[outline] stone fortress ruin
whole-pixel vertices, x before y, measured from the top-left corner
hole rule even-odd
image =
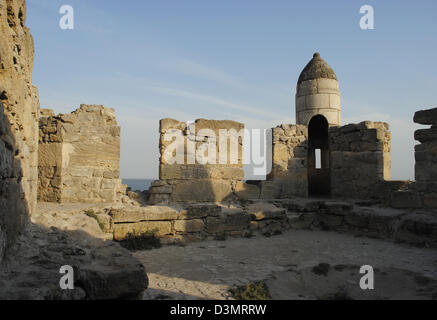
[[[31,256],[34,262],[23,273],[0,273],[0,296],[17,294],[13,286],[32,274],[51,284],[45,289],[37,288],[23,297],[66,298],[120,298],[140,294],[147,286],[147,277],[143,266],[124,249],[107,239],[121,241],[131,236],[153,231],[165,242],[176,243],[232,237],[250,237],[256,234],[268,236],[280,234],[287,230],[330,230],[348,234],[369,236],[437,248],[437,108],[415,112],[414,122],[432,127],[416,130],[415,139],[421,143],[415,146],[415,181],[390,181],[390,132],[388,123],[365,121],[355,124],[341,125],[341,99],[338,79],[332,68],[316,53],[303,70],[297,82],[295,101],[296,124],[281,124],[272,129],[271,171],[264,180],[245,181],[243,166],[243,124],[230,120],[214,120],[198,119],[192,123],[169,119],[160,120],[160,139],[156,146],[160,149],[159,177],[146,192],[129,191],[120,178],[120,130],[113,110],[99,105],[82,105],[70,114],[55,115],[52,110],[40,109],[37,88],[32,84],[33,40],[25,24],[26,8],[24,0],[0,0],[0,264],[20,264]],[[75,265],[79,273],[82,293],[73,297],[65,297],[58,290],[58,270],[49,268],[59,262]],[[171,161],[173,150],[181,155],[181,161]],[[229,133],[224,141],[219,137],[221,129]],[[238,156],[232,158],[232,140]],[[39,258],[31,253],[46,250]],[[212,156],[218,161],[213,163],[207,162]],[[203,150],[200,155],[193,150]]]
[[[122,240],[131,234],[139,234],[156,230],[160,236],[174,241],[204,239],[213,239],[220,235],[247,235],[257,231],[266,234],[280,233],[296,224],[310,228],[317,227],[332,229],[369,230],[371,221],[380,219],[380,211],[374,209],[371,204],[401,209],[436,209],[436,181],[434,175],[434,128],[418,130],[415,136],[423,144],[416,146],[416,181],[390,181],[390,132],[388,123],[366,121],[356,124],[341,125],[341,100],[338,80],[334,71],[321,57],[319,53],[315,53],[303,70],[297,82],[295,101],[296,124],[282,124],[272,129],[271,170],[265,180],[244,181],[243,156],[244,124],[229,120],[213,120],[199,119],[189,123],[167,118],[160,121],[159,159],[159,180],[154,181],[146,194],[130,191],[126,196],[126,186],[121,185],[119,177],[119,158],[120,132],[112,111],[101,106],[83,106],[70,115],[55,115],[46,109],[39,122],[40,135],[39,154],[39,197],[41,201],[98,203],[103,202],[119,202],[123,206],[107,208],[102,222],[106,225],[105,230],[117,240]],[[405,223],[403,214],[391,214],[386,218],[385,236],[401,240],[413,231],[408,229],[411,224],[429,223],[429,214],[408,216]],[[415,122],[434,125],[435,110],[416,112]],[[371,206],[364,211],[354,205],[354,201],[367,203]],[[346,212],[339,214],[335,212],[340,208]],[[314,215],[301,213],[311,211]]]

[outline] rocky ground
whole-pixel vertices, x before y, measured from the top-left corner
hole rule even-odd
[[[5,260],[0,266],[0,299],[105,299],[138,298],[146,288],[148,280],[145,269],[141,262],[128,251],[115,242],[107,240],[108,236],[99,227],[97,220],[84,214],[83,210],[96,207],[96,205],[73,204],[69,205],[40,204],[37,213],[29,223],[17,242],[9,251]],[[61,276],[60,267],[68,264],[74,269],[74,290],[61,290],[59,284]]]
[[[144,295],[144,299],[231,299],[228,289],[235,286],[242,285],[265,279],[273,299],[437,299],[437,249],[419,248],[387,241],[325,231],[292,230],[280,235],[269,237],[258,236],[249,239],[241,238],[230,238],[225,241],[209,241],[189,244],[182,246],[167,246],[149,251],[138,251],[133,255],[147,267],[150,284]],[[372,265],[375,273],[375,289],[363,291],[359,286],[359,270],[361,265]]]
[[[144,299],[232,299],[228,289],[261,280],[265,281],[273,299],[437,299],[437,250],[434,245],[436,222],[432,213],[415,213],[375,207],[353,206],[349,203],[299,199],[291,201],[275,201],[275,210],[266,210],[273,204],[263,204],[263,210],[254,212],[255,216],[279,211],[286,216],[290,229],[279,235],[259,232],[249,233],[250,238],[228,236],[218,241],[162,241],[174,245],[165,245],[159,249],[130,253],[111,240],[113,234],[104,231],[98,221],[104,221],[113,208],[119,208],[121,204],[60,204],[40,203],[32,221],[9,254],[10,259],[1,266],[0,279],[0,299],[65,299],[130,298],[140,296]],[[72,291],[59,291],[59,268],[63,265],[72,265],[75,271],[76,289]],[[359,270],[361,265],[372,265],[375,273],[375,290],[362,291],[358,285],[360,277]],[[146,268],[148,272],[149,289],[143,292],[147,284]],[[100,217],[87,214],[90,210]]]

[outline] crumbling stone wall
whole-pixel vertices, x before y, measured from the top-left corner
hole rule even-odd
[[[100,105],[81,105],[80,108],[69,114],[61,114],[54,116],[52,111],[44,110],[39,123],[39,162],[38,166],[39,174],[38,198],[40,201],[55,202],[111,202],[119,200],[126,191],[119,178],[120,170],[120,128],[117,124],[113,109],[106,108]]]
[[[36,205],[37,185],[37,177],[38,123],[39,102],[37,88],[32,85],[32,77],[34,50],[33,39],[29,30],[25,25],[26,9],[24,0],[0,0],[0,7],[0,261],[26,223],[28,217],[34,210]]]
[[[358,124],[350,124],[340,127],[333,127],[329,128],[331,160],[331,195],[338,197],[366,198],[373,197],[376,185],[383,181],[390,179],[390,170],[391,166],[390,155],[390,134],[388,124],[383,122],[375,122],[365,121]]]
[[[160,124],[160,155],[159,180],[154,182],[150,190],[150,202],[155,203],[161,203],[191,201],[207,201],[214,202],[223,201],[239,190],[243,192],[250,187],[243,184],[244,174],[242,160],[243,153],[242,148],[244,133],[244,125],[235,121],[223,120],[212,120],[198,119],[190,124],[172,119],[161,119]]]
[[[414,116],[414,122],[423,125],[430,125],[430,128],[416,130],[414,136],[416,140],[421,143],[415,146],[415,175],[416,181],[412,186],[413,189],[417,190],[422,206],[429,208],[437,208],[437,108],[432,109],[417,111]],[[417,196],[415,196],[416,202],[415,206],[418,206]]]
[[[431,128],[417,130],[414,135],[415,139],[421,143],[415,146],[415,177],[416,181],[437,181],[437,107],[432,109],[417,111],[414,116],[414,122],[423,125],[430,125]]]
[[[283,124],[273,129],[272,166],[272,170],[267,179],[270,181],[261,183],[263,191],[262,198],[287,198],[295,196],[307,197],[308,193],[308,179],[307,175],[308,157],[308,127],[304,125],[297,125]],[[270,188],[270,191],[265,190]]]

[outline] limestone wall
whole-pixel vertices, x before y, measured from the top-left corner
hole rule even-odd
[[[34,53],[33,39],[28,28],[25,26],[26,8],[24,0],[0,0],[0,7],[0,261],[6,251],[11,245],[35,208],[37,191],[37,174],[38,126],[37,122],[39,110],[38,90],[32,84],[32,76]]]
[[[150,190],[152,203],[162,203],[186,201],[221,201],[227,199],[238,189],[244,190],[246,188],[241,184],[244,177],[242,158],[243,154],[242,150],[244,133],[244,124],[227,120],[212,120],[198,119],[189,124],[172,119],[161,119],[160,124],[160,154],[159,181],[154,182]]]
[[[262,198],[284,198],[296,196],[306,197],[308,194],[307,161],[308,145],[307,141],[308,137],[308,126],[300,125],[283,124],[273,129],[272,167],[272,171],[267,178],[269,182],[262,182]],[[270,191],[266,190],[268,187]]]
[[[383,122],[374,122],[367,121],[357,124],[350,124],[340,127],[333,127],[329,128],[331,157],[331,195],[338,197],[367,198],[373,196],[376,184],[382,181],[390,179],[390,170],[391,166],[390,155],[390,135],[388,124]]]
[[[39,123],[39,176],[38,197],[39,201],[56,202],[110,202],[117,201],[125,192],[125,187],[123,187],[119,178],[120,170],[120,128],[117,124],[113,109],[106,108],[100,105],[81,105],[80,108],[70,114],[62,114],[55,116],[50,111],[44,110]]]
[[[112,208],[109,213],[110,217],[110,228],[108,232],[113,233],[114,240],[121,240],[133,235],[140,235],[146,232],[155,231],[157,236],[175,240],[181,240],[224,239],[228,236],[243,236],[248,237],[257,232],[268,236],[281,233],[287,228],[287,221],[286,210],[271,204],[259,202],[253,203],[249,203],[244,207],[231,207],[210,203],[202,203],[190,204],[185,207],[172,208],[167,206],[153,206]]]

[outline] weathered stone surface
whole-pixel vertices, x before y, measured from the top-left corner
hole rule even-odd
[[[201,232],[204,228],[205,227],[204,223],[202,219],[194,219],[192,220],[176,220],[174,223],[174,227],[175,231],[180,232]]]
[[[260,188],[256,185],[252,184],[248,184],[241,181],[236,182],[235,190],[234,191],[238,198],[246,200],[253,199],[259,199],[260,195]]]
[[[437,219],[435,214],[425,213],[427,212],[422,213],[414,213],[407,215],[401,220],[400,224],[397,229],[395,235],[395,239],[399,241],[411,243],[424,245],[425,244],[436,246],[437,244]]]
[[[164,206],[153,206],[139,207],[134,206],[130,207],[115,208],[111,209],[110,214],[112,218],[114,223],[136,222],[145,221],[154,221],[169,220],[173,220],[178,218],[178,211],[170,207]]]
[[[195,204],[189,205],[187,209],[181,211],[178,217],[178,219],[196,219],[208,217],[215,217],[219,216],[222,211],[222,207],[218,205],[214,204],[206,203],[197,203],[199,204]]]
[[[211,234],[218,234],[222,233],[226,231],[226,226],[223,219],[219,217],[207,217],[206,220],[206,232],[210,233]]]
[[[131,253],[112,241],[104,241],[97,239],[82,231],[61,231],[54,227],[50,229],[33,224],[29,224],[24,232],[18,239],[16,246],[11,248],[11,257],[0,269],[0,299],[40,300],[45,299],[54,300],[65,299],[111,299],[138,298],[147,287],[148,283],[147,275],[143,266]],[[59,286],[60,275],[59,270],[62,265],[71,265],[74,270],[75,290],[62,290]]]
[[[255,219],[255,220],[274,219],[282,219],[286,217],[286,210],[281,208],[279,208],[274,205],[269,203],[257,202],[258,203],[250,204],[247,208],[247,212],[250,214],[254,215]]]
[[[323,213],[318,213],[317,216],[317,220],[320,225],[320,227],[326,230],[327,229],[334,229],[342,225],[343,221],[343,217],[338,215],[329,214]]]
[[[173,193],[171,194],[170,201],[173,202],[179,202],[183,201],[194,202],[221,202],[232,194],[232,187],[230,182],[226,180],[218,180],[200,179],[198,180],[186,180],[174,185],[173,186]]]
[[[287,212],[287,217],[289,225],[292,229],[307,229],[311,227],[316,218],[316,213],[314,212],[289,212],[288,214]]]
[[[407,190],[403,191],[397,191],[392,193],[391,196],[391,206],[395,208],[418,208],[422,207],[422,201],[420,196],[419,193],[411,190]]]
[[[162,119],[160,123],[160,156],[159,177],[162,182],[155,182],[150,189],[151,196],[150,201],[155,204],[177,202],[219,202],[227,199],[233,195],[234,187],[236,183],[244,179],[244,174],[242,162],[243,151],[244,125],[235,121],[225,120],[214,120],[198,119],[191,123],[180,122],[173,119]]]
[[[391,236],[396,228],[396,223],[402,216],[404,212],[399,210],[378,208],[358,208],[353,210],[345,216],[345,221],[350,225],[357,228],[366,229],[370,231],[379,236],[384,237]]]
[[[117,124],[115,117],[114,110],[98,105],[81,105],[79,109],[67,115],[47,116],[42,117],[39,124],[40,132],[39,161],[38,165],[39,171],[39,200],[44,201],[73,202],[110,202],[119,201],[126,191],[126,186],[122,185],[119,178],[120,166],[120,128]]]
[[[344,216],[345,215],[352,210],[353,206],[352,204],[348,202],[334,201],[328,201],[321,203],[320,210],[321,212],[332,215]]]
[[[130,234],[135,235],[140,235],[146,232],[151,231],[157,231],[157,236],[163,236],[172,233],[172,223],[169,221],[140,221],[142,222],[130,223],[118,223],[114,224],[114,240],[122,240]]]
[[[415,140],[419,141],[422,143],[437,141],[437,128],[432,128],[430,129],[420,129],[415,131],[414,136]]]
[[[423,203],[425,207],[430,208],[437,208],[437,192],[432,192],[428,193],[425,193],[423,196]]]
[[[388,124],[380,122],[375,122],[366,121],[356,124],[350,124],[337,128],[330,128],[329,133],[330,138],[331,160],[331,194],[338,197],[369,198],[375,196],[375,185],[385,180],[390,180],[391,163],[390,158],[390,142],[391,136],[388,130]]]
[[[260,199],[276,199],[280,198],[282,190],[282,185],[280,181],[261,181],[260,188],[261,188]]]
[[[113,222],[111,216],[105,213],[99,213],[97,214],[96,215],[97,219],[100,225],[101,227],[102,225],[102,231],[106,233],[112,233],[113,231]]]
[[[241,165],[201,165],[195,164],[191,165],[175,164],[160,164],[160,178],[165,180],[172,179],[182,180],[197,179],[207,179],[242,180],[244,177],[244,173],[242,169]]]
[[[308,187],[307,182],[307,126],[299,125],[291,125],[283,124],[273,129],[272,169],[267,178],[270,181],[280,181],[281,189],[280,194],[275,196],[283,198],[297,196],[306,196]],[[267,194],[265,189],[261,188],[261,198],[266,199],[271,195]]]
[[[370,219],[373,212],[371,209],[366,208],[364,209],[360,209],[354,210],[347,215],[345,217],[345,221],[350,225],[359,228],[369,228],[370,223]]]
[[[437,129],[435,121],[435,115],[437,108],[420,111],[415,114],[415,121],[419,119],[417,122],[424,124],[433,124],[432,128],[416,130],[414,135],[415,139],[421,142],[421,144],[415,145],[415,177],[417,181],[430,183],[437,180]]]
[[[315,212],[319,210],[322,204],[322,202],[317,200],[307,199],[292,199],[287,201],[288,210],[292,212]]]
[[[433,108],[433,109],[422,110],[415,112],[414,117],[414,122],[419,124],[428,125],[437,125],[437,108]]]
[[[39,99],[37,89],[32,83],[32,73],[34,57],[34,43],[29,29],[25,26],[26,14],[25,0],[4,1],[0,1],[0,157],[0,261],[28,220],[28,216],[34,212],[36,206],[37,184],[38,175],[37,168]]]

